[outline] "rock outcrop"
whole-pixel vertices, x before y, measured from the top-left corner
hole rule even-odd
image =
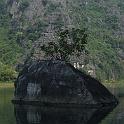
[[[88,75],[85,74],[76,69],[70,64],[62,61],[57,61],[47,60],[45,61],[39,61],[33,62],[30,64],[25,65],[25,66],[19,75],[16,82],[15,83],[15,97],[13,101],[13,102],[18,103],[34,104],[38,104],[43,105],[41,104],[50,105],[77,105],[84,106],[82,105],[91,106],[101,106],[111,104],[117,104],[117,100],[116,99],[100,82],[93,78]]]

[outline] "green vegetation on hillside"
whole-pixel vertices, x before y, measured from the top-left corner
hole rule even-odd
[[[101,80],[106,80],[104,79],[111,80],[111,79],[115,80],[123,78],[124,68],[123,58],[121,58],[118,54],[119,51],[123,51],[124,41],[123,32],[124,32],[122,28],[123,26],[121,15],[123,7],[120,7],[120,3],[124,4],[124,2],[120,0],[119,1],[115,0],[102,1],[102,0],[96,1],[98,0],[91,0],[93,1],[88,1],[85,3],[84,1],[84,4],[82,8],[79,6],[71,6],[72,10],[77,10],[71,15],[76,18],[75,22],[78,26],[82,26],[88,28],[89,37],[88,42],[87,49],[89,52],[88,56],[86,60],[85,66],[90,65],[95,68],[96,77]],[[82,13],[79,21],[80,23],[77,22],[77,12]]]
[[[88,37],[87,44],[86,48],[88,52],[84,59],[84,71],[94,70],[97,78],[101,80],[116,80],[123,79],[124,67],[124,35],[123,37],[124,31],[123,25],[124,19],[123,20],[124,6],[124,0],[87,0],[83,1],[77,0],[71,0],[67,2],[66,8],[63,9],[61,4],[53,4],[52,1],[43,1],[44,11],[44,17],[50,16],[56,12],[58,13],[64,10],[63,15],[69,16],[66,18],[70,18],[71,22],[75,27],[80,29],[87,28]],[[17,0],[20,1],[18,8],[20,12],[17,13],[20,15],[18,19],[12,19],[12,15],[8,12],[7,13],[7,8],[4,0],[0,0],[0,62],[2,66],[0,68],[0,80],[9,80],[14,78],[15,74],[14,67],[15,69],[16,65],[22,61],[24,54],[28,54],[32,46],[32,44],[40,38],[42,38],[41,34],[43,33],[44,29],[50,25],[47,20],[43,19],[43,17],[37,17],[34,22],[28,21],[26,17],[25,13],[32,2],[28,0]],[[61,15],[58,19],[55,15],[56,20],[51,23],[57,28],[61,28],[64,24],[62,17]],[[11,72],[14,73],[9,77],[5,77]],[[8,67],[8,70],[4,69]],[[2,78],[1,75],[5,75]]]
[[[10,19],[11,19],[8,13],[7,12],[6,5],[4,0],[0,0],[0,81],[7,81],[12,80],[16,77],[16,73],[14,68],[17,63],[18,61],[19,63],[19,58],[22,52],[20,51],[22,51],[18,44],[17,43],[15,39],[15,36],[11,36],[13,35],[9,34],[10,30]],[[9,36],[13,37],[11,38],[13,39],[9,39]]]

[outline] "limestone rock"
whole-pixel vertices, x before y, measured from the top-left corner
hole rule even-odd
[[[70,64],[62,61],[57,61],[47,60],[45,61],[36,61],[26,65],[25,66],[19,75],[16,82],[15,83],[15,97],[13,101],[17,102],[20,101],[26,103],[32,104],[35,103],[42,104],[46,104],[69,105],[91,105],[89,106],[96,105],[94,106],[101,105],[112,104],[116,104],[117,102],[116,98],[98,81],[90,76],[83,73],[76,69]]]

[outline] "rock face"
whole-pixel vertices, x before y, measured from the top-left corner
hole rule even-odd
[[[84,105],[88,105],[92,106],[93,105],[97,105],[116,104],[117,102],[116,98],[102,85],[95,79],[85,74],[74,68],[71,64],[63,62],[64,61],[57,61],[47,60],[45,61],[40,61],[32,62],[31,64],[27,64],[19,75],[16,82],[15,83],[15,97],[13,101],[14,102],[22,102],[31,104],[35,103],[52,105],[56,104],[57,105]]]
[[[34,49],[31,51],[33,51],[32,58],[35,59],[39,59],[43,60],[45,57],[43,51],[41,51],[41,47],[43,44],[52,41],[50,42],[54,42],[57,40],[56,37],[56,32],[60,31],[60,29],[69,28],[79,28],[81,24],[80,23],[84,20],[79,17],[84,13],[77,12],[79,13],[75,13],[75,10],[81,6],[82,4],[82,8],[86,1],[78,0],[53,0],[8,0],[7,4],[9,12],[12,17],[11,21],[12,25],[12,29],[16,30],[15,31],[21,28],[21,32],[26,35],[20,42],[21,46],[26,49],[27,44],[28,46],[28,41],[30,41],[30,43]],[[84,21],[82,24],[85,25]],[[27,3],[27,6],[24,5]],[[33,36],[31,39],[31,35]],[[83,11],[82,9],[81,12]],[[30,37],[29,39],[27,38]]]

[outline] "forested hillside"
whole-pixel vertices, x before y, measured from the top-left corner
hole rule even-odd
[[[16,64],[18,63],[19,59],[21,56],[22,51],[20,46],[18,44],[15,39],[16,36],[12,36],[10,32],[11,30],[11,23],[10,25],[11,19],[8,12],[7,11],[7,7],[4,0],[0,0],[0,80],[2,81],[6,80],[7,81],[14,79],[16,75],[15,68]],[[13,38],[10,38],[11,37]]]
[[[24,62],[31,52],[35,58],[42,58],[42,53],[39,47],[45,42],[54,41],[55,34],[59,29],[64,28],[87,28],[88,40],[87,48],[88,54],[83,56],[85,57],[79,61],[84,65],[83,71],[93,70],[95,72],[95,76],[99,79],[104,80],[109,80],[113,79],[115,80],[123,78],[124,68],[124,0],[9,0],[3,1],[5,0],[0,0],[0,80],[8,80],[15,77],[16,73],[14,70],[17,64]]]

